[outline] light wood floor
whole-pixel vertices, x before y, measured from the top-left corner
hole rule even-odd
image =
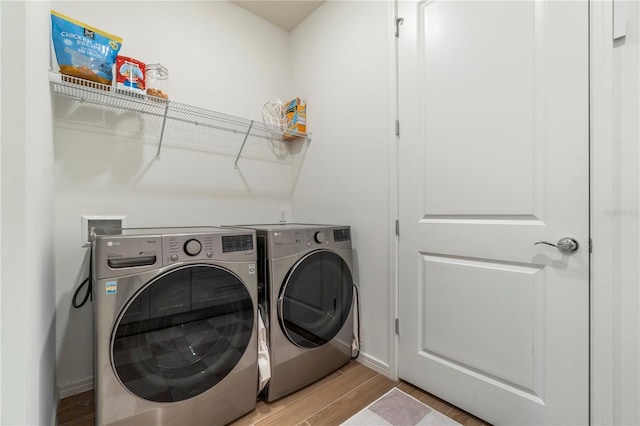
[[[357,362],[353,361],[341,369],[321,380],[293,394],[271,403],[259,401],[255,410],[232,423],[231,426],[265,426],[269,425],[280,426],[290,425],[295,426],[312,426],[316,425],[331,426],[340,424],[394,387],[396,387],[460,423],[464,425],[475,426],[487,425],[488,424],[405,382],[395,382]],[[60,400],[58,408],[58,426],[88,426],[94,424],[94,395],[92,390]]]

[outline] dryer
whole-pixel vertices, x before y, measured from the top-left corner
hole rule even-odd
[[[318,380],[350,362],[353,337],[353,309],[354,291],[351,235],[350,226],[299,224],[275,224],[271,225],[242,225],[256,231],[258,245],[259,297],[261,309],[265,313],[271,366],[271,378],[264,395],[266,401],[274,401]]]
[[[125,424],[138,425],[223,425],[254,409],[257,397],[257,305],[256,244],[254,231],[203,227],[190,228],[124,229],[121,235],[97,236],[93,245],[94,296],[95,400],[97,425]]]

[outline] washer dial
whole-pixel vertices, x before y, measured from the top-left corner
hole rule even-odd
[[[185,242],[184,249],[185,253],[191,256],[195,256],[199,254],[200,253],[202,249],[202,245],[201,244],[198,240],[194,239],[191,239]]]

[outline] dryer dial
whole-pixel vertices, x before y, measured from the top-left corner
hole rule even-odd
[[[316,243],[321,244],[325,242],[326,240],[325,232],[319,231],[314,234],[314,241],[315,239]]]
[[[185,253],[191,256],[195,256],[199,254],[200,253],[202,249],[202,245],[201,244],[198,240],[194,239],[190,239],[185,243],[184,248]]]

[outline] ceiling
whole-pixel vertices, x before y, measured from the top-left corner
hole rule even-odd
[[[231,0],[231,2],[244,9],[287,31],[291,31],[296,26],[305,19],[322,4],[325,0],[318,1],[312,0],[286,0],[282,1],[264,0]]]

